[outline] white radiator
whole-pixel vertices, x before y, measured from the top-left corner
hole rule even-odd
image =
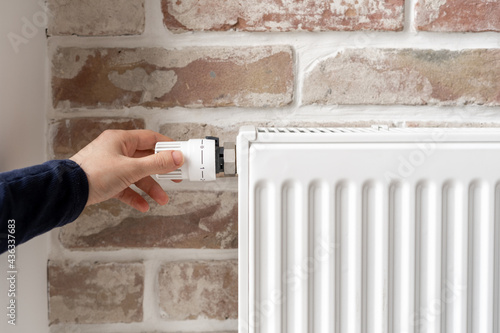
[[[498,333],[500,312],[500,129],[418,129],[350,128],[280,129],[246,127],[241,129],[237,142],[239,187],[239,333],[378,333],[387,332]]]

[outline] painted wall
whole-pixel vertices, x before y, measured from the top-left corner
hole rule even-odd
[[[0,1],[0,66],[1,70],[0,83],[0,172],[40,163],[45,160],[46,88],[46,46],[45,29],[35,25],[33,19],[40,25],[44,24],[42,15],[43,11],[37,0],[27,0],[23,1]],[[7,279],[7,254],[0,255],[0,332],[48,332],[46,285],[46,270],[48,246],[47,236],[42,236],[17,248],[16,255],[17,276],[16,291],[16,327],[7,323],[8,288]],[[9,38],[16,40],[14,48]]]

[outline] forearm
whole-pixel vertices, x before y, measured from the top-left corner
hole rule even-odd
[[[88,182],[85,173],[75,162],[68,160],[58,160],[47,162],[43,164],[0,174],[0,254],[7,250],[7,234],[9,220],[15,220],[15,238],[18,245],[34,237],[75,220],[84,208],[88,198]]]

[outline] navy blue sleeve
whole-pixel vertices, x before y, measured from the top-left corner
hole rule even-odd
[[[16,246],[52,229],[66,224],[73,221],[80,215],[88,200],[88,181],[85,173],[78,164],[70,160],[54,160],[43,164],[21,169],[0,173],[0,253],[7,251],[7,238],[8,226],[15,219],[15,242]]]

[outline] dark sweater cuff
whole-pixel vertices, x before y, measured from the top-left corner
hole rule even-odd
[[[66,224],[73,221],[77,219],[82,212],[85,207],[88,200],[89,192],[89,187],[88,180],[87,176],[82,168],[75,162],[71,160],[62,160],[58,161],[50,161],[53,162],[59,162],[63,164],[68,168],[69,178],[72,182],[72,186],[74,189],[74,204],[70,210],[69,210],[67,218],[63,221],[62,221],[61,225]]]

